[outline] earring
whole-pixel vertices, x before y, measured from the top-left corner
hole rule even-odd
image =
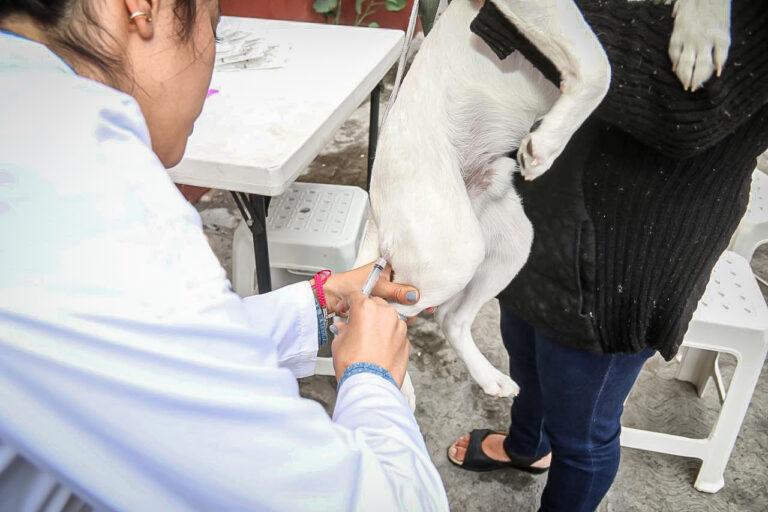
[[[152,22],[152,19],[149,13],[142,11],[136,11],[132,13],[131,13],[128,20],[132,21],[140,17],[145,17],[147,22],[150,23]]]

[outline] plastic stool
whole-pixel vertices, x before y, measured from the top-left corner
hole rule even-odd
[[[761,155],[757,157],[757,168],[764,173],[768,173],[768,150]]]
[[[748,208],[731,241],[730,250],[742,256],[746,261],[750,263],[756,249],[764,243],[768,242],[768,175],[763,171],[756,169],[753,174]],[[696,387],[700,398],[710,378],[715,382],[721,403],[725,400],[725,390],[720,373],[718,361],[718,354],[710,351],[683,347],[680,351],[678,359],[681,363],[678,373],[677,378],[693,383]],[[766,163],[768,171],[768,152],[760,156]],[[759,281],[767,284],[758,277]]]
[[[750,262],[756,249],[764,243],[768,242],[768,175],[758,169],[753,172],[750,194],[750,201],[747,209],[731,241],[729,250],[742,256],[746,261]],[[680,351],[678,358],[681,364],[677,375],[678,379],[694,383],[700,398],[710,378],[715,382],[721,403],[725,400],[725,390],[720,373],[718,353],[706,350],[683,347]],[[768,163],[768,152],[761,157]],[[764,282],[758,277],[759,281]]]
[[[704,295],[699,304],[682,345],[696,350],[694,358],[685,357],[678,373],[678,378],[693,382],[701,393],[710,376],[715,376],[717,353],[724,352],[734,355],[737,363],[728,391],[723,390],[723,404],[717,420],[707,439],[695,439],[625,427],[621,435],[622,446],[699,459],[703,461],[694,485],[700,491],[712,493],[719,491],[724,485],[724,472],[745,416],[768,351],[768,309],[747,261],[736,253],[725,251],[716,265]]]
[[[352,269],[363,237],[368,215],[368,194],[358,187],[307,183],[294,183],[281,195],[272,199],[267,218],[267,226],[271,276],[274,289],[310,278],[318,271],[326,268],[336,272]],[[242,221],[234,233],[232,271],[233,289],[241,296],[252,295],[256,287],[252,233]]]
[[[730,250],[740,255],[750,262],[756,249],[761,245],[768,242],[768,175],[759,170],[753,172],[749,206],[736,231],[731,241]]]

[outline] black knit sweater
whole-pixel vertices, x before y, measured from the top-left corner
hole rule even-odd
[[[593,116],[581,127],[551,169],[536,181],[516,184],[534,228],[534,242],[529,261],[500,297],[502,304],[543,331],[569,345],[599,353],[635,352],[652,345],[667,359],[674,356],[719,255],[723,252],[747,205],[751,175],[757,155],[768,146],[768,1],[734,0],[732,14],[732,46],[722,77],[710,80],[696,93],[685,92],[671,68],[667,50],[672,29],[671,6],[613,0],[576,1],[606,50],[612,67],[612,82],[608,95]],[[553,82],[559,83],[558,72],[488,0],[471,27],[502,59],[517,49]]]

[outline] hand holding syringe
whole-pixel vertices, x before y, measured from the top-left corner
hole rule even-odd
[[[383,258],[379,258],[374,264],[366,282],[362,289],[362,293],[369,298],[373,290],[380,277],[381,273],[387,265],[387,261]],[[406,321],[408,320],[403,314],[397,313],[401,320]]]
[[[409,287],[395,284],[386,279],[380,279],[387,266],[386,260],[381,258],[372,264],[362,288],[351,287],[347,293],[342,295],[347,304],[349,315],[348,319],[336,318],[330,330],[334,335],[334,340],[332,345],[333,363],[337,379],[341,379],[349,365],[355,363],[367,363],[387,370],[398,386],[402,386],[406,374],[410,345],[407,338],[407,326],[403,315],[393,316],[392,304],[380,298],[370,298],[375,289],[377,294],[391,300],[401,295],[387,292],[396,288],[410,304],[418,302],[417,290],[408,290]],[[365,275],[365,268],[360,268],[359,280]]]
[[[379,258],[375,263],[374,261],[373,267],[362,289],[362,293],[369,298],[373,290],[380,277],[382,271],[383,271],[387,264],[386,260],[383,258]]]
[[[374,262],[373,267],[367,278],[365,283],[361,291],[366,297],[370,297],[374,289],[380,278],[381,274],[387,265],[387,261],[383,258],[380,258]],[[346,319],[339,317],[335,317],[334,322],[335,323],[339,322],[346,323]],[[408,320],[403,314],[398,313],[399,318],[404,321]],[[334,329],[330,331],[335,334]]]

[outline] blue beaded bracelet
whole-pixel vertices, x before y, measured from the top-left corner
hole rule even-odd
[[[398,387],[390,372],[381,366],[371,363],[361,362],[357,362],[349,365],[345,370],[337,385],[337,391],[348,378],[359,373],[371,373],[379,376],[390,382],[397,387]]]

